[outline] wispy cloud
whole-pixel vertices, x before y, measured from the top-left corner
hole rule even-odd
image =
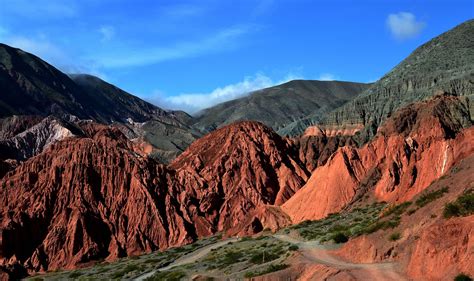
[[[241,25],[222,30],[214,34],[200,40],[195,41],[181,42],[172,46],[164,47],[159,47],[146,49],[130,48],[121,48],[119,53],[109,52],[106,54],[95,54],[90,60],[96,61],[98,65],[107,68],[117,68],[150,65],[169,60],[187,58],[214,52],[218,52],[236,47],[239,43],[238,39],[244,35],[258,30],[258,26],[252,25]]]
[[[332,81],[340,79],[339,77],[333,74],[329,73],[322,73],[317,79],[317,80],[324,81]]]
[[[281,80],[275,81],[264,74],[260,73],[254,75],[245,77],[242,81],[221,87],[219,87],[208,93],[193,93],[176,95],[176,96],[165,97],[164,93],[157,91],[154,98],[151,101],[165,108],[177,109],[181,109],[191,113],[195,113],[202,109],[210,107],[217,104],[247,95],[252,92],[296,79],[300,79],[303,77],[291,73],[287,75]]]
[[[407,12],[402,12],[398,13],[389,15],[386,21],[386,23],[392,34],[396,39],[400,40],[404,40],[412,38],[418,36],[425,27],[426,23],[417,20],[414,14]]]
[[[71,58],[71,56],[60,47],[54,43],[45,36],[33,36],[13,35],[6,29],[0,27],[0,40],[1,42],[11,46],[33,54],[37,56],[66,73],[86,73],[98,76],[103,79],[107,79],[107,75],[93,64],[92,62],[80,61]]]
[[[111,40],[115,35],[115,29],[113,26],[105,25],[106,26],[101,26],[98,30],[98,31],[101,35],[101,41],[104,42]]]

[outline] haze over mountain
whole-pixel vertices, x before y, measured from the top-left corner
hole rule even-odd
[[[368,84],[348,82],[330,81],[294,80],[283,84],[257,91],[248,96],[222,103],[204,110],[196,115],[193,126],[204,131],[211,131],[219,127],[236,121],[247,120],[252,120],[259,121],[272,128],[282,135],[296,135],[303,132],[307,126],[316,122],[325,114],[342,105],[353,98],[368,87]]]

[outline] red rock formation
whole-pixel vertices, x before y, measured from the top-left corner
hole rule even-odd
[[[372,234],[362,236],[352,239],[336,252],[340,257],[356,263],[370,263],[396,260],[404,268],[408,276],[414,280],[452,280],[458,274],[463,272],[472,276],[474,272],[474,239],[474,216],[446,219],[442,216],[445,204],[454,201],[467,190],[471,189],[474,183],[474,174],[472,170],[474,163],[474,154],[456,164],[456,168],[447,173],[428,188],[427,192],[436,191],[448,186],[448,193],[422,207],[418,207],[414,213],[401,215],[400,224],[397,228],[390,231],[378,231]],[[401,233],[401,238],[396,241],[388,241],[388,236],[392,233]],[[421,194],[412,199],[417,200]],[[415,205],[409,209],[415,210]]]
[[[176,170],[178,180],[185,189],[181,192],[181,199],[186,207],[185,216],[189,216],[189,220],[199,222],[198,235],[203,236],[215,231],[228,230],[239,224],[254,209],[259,206],[269,204],[280,205],[290,198],[304,183],[307,178],[306,170],[299,163],[296,152],[293,147],[272,130],[260,123],[254,122],[238,122],[220,129],[196,141],[169,166]]]
[[[408,265],[408,272],[409,276],[416,280],[426,279],[429,280],[444,280],[449,276],[455,276],[461,272],[472,274],[474,273],[474,216],[463,218],[458,218],[440,222],[424,229],[416,243]]]
[[[284,227],[288,226],[292,224],[290,217],[283,212],[280,207],[276,206],[266,205],[261,205],[254,210],[249,213],[238,225],[231,229],[227,232],[227,236],[238,236],[240,237],[252,235],[266,229],[274,232]]]
[[[171,183],[171,176],[166,168],[136,154],[124,135],[117,130],[112,130],[101,126],[95,127],[91,124],[85,127],[85,131],[92,133],[92,137],[68,139],[52,145],[43,153],[25,162],[0,182],[0,200],[3,207],[0,211],[0,264],[22,263],[31,271],[38,271],[62,268],[72,268],[82,263],[103,258],[109,259],[180,245],[193,241],[193,230],[182,217],[179,204],[174,196],[177,191]]]
[[[303,136],[292,139],[293,143],[298,147],[299,153],[299,157],[306,167],[307,171],[313,171],[315,168],[325,164],[332,154],[337,151],[338,147],[349,146],[356,146],[351,136],[345,136],[341,135],[332,137],[328,137],[324,135],[318,135],[320,136],[312,135],[305,135]]]
[[[328,161],[325,165],[316,169],[304,187],[282,206],[283,211],[287,212],[295,223],[308,219],[318,219],[324,217],[330,213],[338,212],[351,203],[359,195],[364,193],[370,188],[379,200],[389,202],[410,200],[414,196],[422,191],[451,168],[453,164],[474,152],[474,127],[460,131],[467,121],[471,123],[466,109],[458,98],[440,96],[432,100],[411,105],[399,111],[385,123],[374,140],[359,149],[347,147],[340,148]]]
[[[23,264],[30,272],[76,267],[84,263],[100,259],[114,260],[118,257],[137,254],[189,243],[199,236],[206,236],[222,230],[230,230],[252,213],[264,225],[271,225],[275,228],[288,223],[272,213],[273,207],[268,207],[269,212],[260,212],[258,208],[265,204],[281,204],[297,191],[306,179],[306,172],[292,156],[297,151],[270,129],[258,123],[244,122],[222,128],[198,141],[170,166],[175,171],[137,153],[134,145],[118,129],[83,121],[80,126],[84,136],[66,139],[52,144],[42,153],[29,159],[0,180],[0,252],[0,266]]]

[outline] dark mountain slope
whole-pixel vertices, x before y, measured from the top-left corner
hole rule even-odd
[[[413,53],[387,74],[356,98],[330,114],[323,120],[323,124],[333,126],[341,126],[361,125],[366,129],[362,129],[361,140],[365,141],[375,134],[378,127],[382,121],[396,110],[412,102],[424,100],[436,94],[444,92],[463,97],[462,99],[470,111],[471,118],[474,118],[474,106],[472,101],[474,92],[474,36],[474,20],[470,20],[435,38],[416,49]]]
[[[292,135],[300,133],[305,129],[307,125],[319,120],[324,114],[340,106],[353,98],[359,93],[367,88],[367,84],[347,82],[331,81],[295,80],[276,86],[257,91],[246,97],[226,102],[204,110],[196,117],[194,126],[198,129],[205,131],[211,131],[223,125],[242,120],[252,120],[259,121],[271,127],[281,134],[290,134]],[[306,120],[304,124],[293,124],[303,119]]]
[[[160,119],[164,118],[175,119],[173,113],[169,113],[93,76],[85,75],[73,75],[74,81],[68,76],[36,56],[4,44],[0,44],[0,118],[15,115],[36,115],[45,116],[53,114],[58,116],[66,114],[74,115],[82,119],[92,119],[104,123],[110,123],[116,121],[124,122],[129,118],[141,122],[152,119]]]

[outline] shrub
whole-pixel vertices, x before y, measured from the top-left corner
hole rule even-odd
[[[79,277],[83,274],[82,273],[75,271],[77,272],[74,272],[70,273],[68,277],[74,279]]]
[[[461,216],[468,216],[474,214],[474,190],[470,189],[456,199],[456,201],[446,204],[443,213],[444,217],[447,218]]]
[[[266,251],[261,251],[263,252],[254,253],[250,258],[250,262],[257,264],[265,263],[279,258],[280,257],[280,253],[273,253]]]
[[[178,281],[185,277],[186,275],[184,272],[180,271],[168,271],[163,272],[158,272],[156,273],[152,276],[144,280],[149,281],[156,281],[161,280],[174,281]]]
[[[382,217],[387,217],[393,214],[394,215],[399,216],[413,203],[409,201],[403,203],[389,207],[388,209],[383,212]]]
[[[385,230],[390,228],[394,228],[398,226],[400,223],[400,217],[396,217],[391,220],[378,221],[370,225],[366,228],[364,232],[367,234],[373,233],[381,229]]]
[[[267,274],[273,272],[279,271],[284,269],[288,267],[288,265],[286,264],[279,264],[275,265],[273,264],[269,266],[265,269],[265,270],[257,272],[246,272],[244,276],[246,278],[250,278],[258,276]]]
[[[114,273],[112,276],[113,279],[121,278],[121,277],[130,272],[138,270],[140,268],[136,265],[134,264],[130,264],[126,266],[125,267],[125,268]]]
[[[442,187],[444,188],[434,191],[423,194],[417,199],[415,203],[420,207],[422,207],[433,201],[438,199],[442,197],[444,193],[446,193],[448,192],[448,188],[446,187]]]
[[[396,233],[392,233],[389,237],[389,240],[392,241],[396,241],[400,239],[401,238],[401,234],[397,232]]]
[[[292,245],[288,247],[288,250],[291,251],[296,251],[300,248],[296,245]]]
[[[469,276],[463,273],[459,274],[454,278],[454,281],[472,281],[473,279]]]
[[[348,241],[349,239],[344,233],[340,232],[336,233],[332,238],[332,239],[334,242],[339,244],[340,243],[344,243]]]

